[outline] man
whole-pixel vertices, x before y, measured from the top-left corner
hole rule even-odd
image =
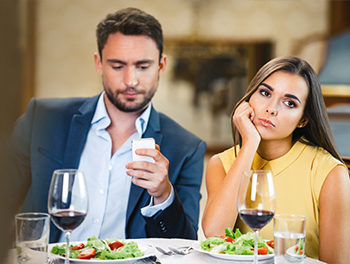
[[[126,238],[149,237],[165,237],[196,238],[199,211],[200,189],[205,148],[205,143],[153,108],[150,102],[157,89],[159,76],[165,71],[167,59],[163,52],[163,39],[161,26],[155,18],[135,8],[128,8],[107,16],[97,27],[98,53],[94,55],[96,71],[101,75],[104,89],[104,93],[92,98],[44,99],[34,99],[30,102],[27,112],[18,120],[14,135],[19,174],[24,177],[23,184],[31,185],[22,209],[26,211],[47,211],[47,196],[52,173],[57,168],[78,168],[84,172],[88,187],[89,197],[89,212],[83,223],[71,235],[72,240],[84,240],[93,235],[103,238],[111,237]],[[154,162],[131,161],[131,141],[140,138],[155,138],[156,149],[139,149],[136,154],[152,157]],[[50,242],[63,240],[63,235],[52,224]]]

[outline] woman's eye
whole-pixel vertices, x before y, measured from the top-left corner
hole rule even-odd
[[[295,102],[288,100],[290,101],[285,101],[285,105],[287,105],[287,107],[291,108],[295,108],[297,106]]]
[[[261,89],[260,88],[259,93],[264,96],[269,96],[270,94],[271,93],[267,90],[265,89]]]

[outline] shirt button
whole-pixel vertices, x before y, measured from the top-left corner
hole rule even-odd
[[[112,165],[108,165],[110,166],[108,168],[110,172],[112,169]]]
[[[96,224],[100,222],[100,220],[98,218],[94,220],[94,224],[95,222]]]
[[[104,194],[104,190],[102,189],[99,190],[100,194]]]

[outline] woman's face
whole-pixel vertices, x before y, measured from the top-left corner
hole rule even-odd
[[[254,117],[253,122],[261,136],[262,140],[291,140],[293,131],[301,122],[305,125],[308,121],[303,119],[303,115],[309,89],[304,79],[298,75],[280,70],[272,74],[263,82],[259,85],[257,90],[251,95],[249,102],[254,111]]]

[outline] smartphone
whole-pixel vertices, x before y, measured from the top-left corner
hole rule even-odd
[[[150,149],[155,149],[155,142],[153,138],[142,138],[140,139],[134,139],[132,142],[132,157],[133,161],[143,161],[154,162],[154,160],[152,157],[146,156],[137,155],[135,152],[136,149],[143,149],[141,148]]]

